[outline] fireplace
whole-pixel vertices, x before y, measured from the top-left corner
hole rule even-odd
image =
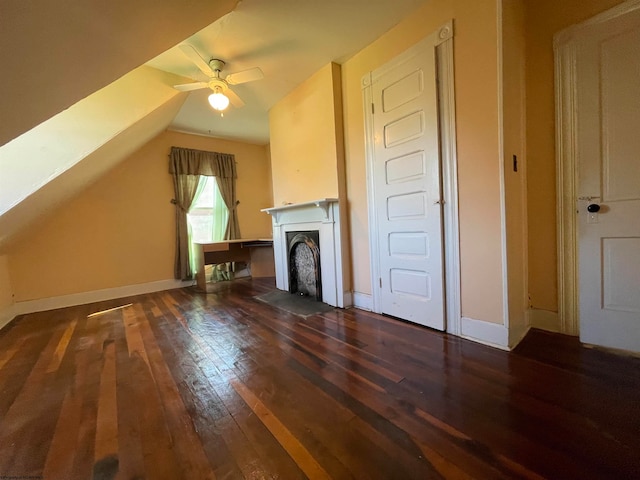
[[[322,301],[322,282],[320,270],[321,266],[320,260],[319,237],[319,230],[311,231],[290,231],[286,232],[288,252],[289,292],[312,297],[319,301]]]
[[[336,307],[346,308],[352,305],[351,292],[344,289],[348,282],[348,262],[343,243],[339,201],[334,198],[325,198],[313,201],[286,205],[261,210],[272,216],[274,256],[276,275],[276,287],[281,290],[313,296],[318,300]],[[291,276],[291,266],[296,268],[295,273]]]

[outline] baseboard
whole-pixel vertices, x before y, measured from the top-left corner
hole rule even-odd
[[[14,305],[15,315],[31,313],[85,304],[143,294],[172,289],[180,288],[193,285],[193,281],[183,281],[171,279],[146,283],[85,292],[61,296],[18,302]]]
[[[358,292],[353,292],[353,306],[356,308],[367,311],[373,311],[373,299],[372,295],[362,293]]]
[[[460,336],[476,342],[504,350],[509,350],[509,334],[508,330],[504,325],[487,322],[465,317],[462,317],[461,326],[461,331]]]
[[[559,313],[540,309],[532,309],[529,310],[529,318],[531,327],[541,329],[558,333],[562,333],[558,314]]]

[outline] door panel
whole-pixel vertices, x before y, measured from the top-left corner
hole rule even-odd
[[[385,66],[382,73],[373,73],[372,93],[374,113],[372,119],[374,138],[374,193],[377,217],[379,262],[381,275],[379,282],[381,312],[444,331],[444,306],[441,193],[437,99],[435,75],[435,47],[421,51],[393,66]]]
[[[638,130],[640,119],[640,10],[608,22],[581,37],[577,53],[577,87],[578,155],[579,161],[578,216],[580,337],[583,342],[640,352],[640,137]],[[588,212],[588,205],[600,206],[599,212]]]
[[[382,92],[382,106],[384,112],[388,112],[418,97],[424,89],[423,72],[418,69],[385,88]]]
[[[385,146],[387,148],[394,147],[413,140],[421,138],[424,134],[424,127],[423,112],[413,112],[403,118],[400,118],[384,126]]]
[[[395,257],[403,257],[415,260],[426,260],[429,256],[428,236],[423,232],[415,232],[401,233],[398,232],[390,234],[389,241],[390,256]]]
[[[413,193],[407,193],[388,197],[387,202],[388,220],[391,221],[410,218],[423,219],[426,215],[426,198],[424,192],[415,192]]]
[[[638,134],[640,114],[640,102],[637,93],[640,86],[640,29],[617,35],[602,42],[600,47],[601,51],[602,77],[601,81],[602,121],[602,147],[603,201],[637,200],[639,193],[640,165],[640,138]]]
[[[640,283],[640,238],[631,238],[603,238],[603,250],[602,254],[603,260],[603,309],[610,311],[628,312],[640,314],[640,295],[637,288]]]
[[[426,272],[421,271],[417,271],[397,269],[391,269],[391,293],[411,297],[410,300],[427,301],[431,298],[430,277]]]
[[[386,178],[388,184],[414,180],[418,180],[425,175],[426,171],[425,166],[425,161],[424,152],[411,152],[413,153],[397,158],[393,158],[386,161]]]

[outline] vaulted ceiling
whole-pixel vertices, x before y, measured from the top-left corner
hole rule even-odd
[[[268,110],[297,85],[330,61],[342,62],[374,40],[425,1],[421,0],[334,0],[320,3],[313,0],[191,0],[187,2],[149,0],[96,2],[69,0],[62,2],[0,2],[0,57],[3,63],[3,74],[0,78],[0,113],[0,250],[25,227],[72,196],[166,128],[263,144],[268,142]],[[180,43],[190,43],[204,55],[227,60],[228,73],[259,65],[265,74],[265,79],[235,87],[247,105],[240,109],[230,108],[222,118],[206,104],[207,90],[183,93],[171,86],[204,78],[177,48]]]

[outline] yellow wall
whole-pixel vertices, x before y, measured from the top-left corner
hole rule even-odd
[[[361,79],[364,74],[377,68],[412,46],[451,18],[455,20],[455,82],[460,211],[462,316],[497,323],[503,323],[503,292],[501,237],[500,153],[498,121],[498,46],[497,3],[492,0],[434,0],[429,2],[394,28],[346,62],[342,67],[345,124],[346,166],[348,199],[350,208],[351,244],[354,291],[366,294],[371,294],[371,275],[369,261],[369,250],[363,113]]]
[[[526,103],[528,180],[529,288],[533,307],[545,310],[557,311],[556,194],[555,155],[555,123],[553,38],[554,34],[574,24],[579,23],[622,2],[618,0],[527,0],[525,5],[526,25],[526,77],[527,99]]]
[[[329,63],[274,106],[269,113],[273,191],[274,205],[303,202],[323,198],[338,197],[339,192],[338,171],[339,165],[343,163],[343,158],[337,158],[340,154],[338,123],[336,116],[340,115],[340,110],[336,110],[334,102],[335,78],[339,79],[340,71],[339,66]]]
[[[268,192],[269,198],[273,199],[273,183],[272,172],[270,144],[268,144],[263,147],[264,151],[265,158],[267,159],[268,169],[267,174]]]
[[[154,139],[35,227],[30,229],[9,248],[9,270],[17,302],[116,287],[145,283],[173,278],[175,231],[172,181],[168,169],[168,154],[171,146],[177,146],[235,154],[238,166],[238,212],[241,231],[244,237],[270,236],[270,217],[258,210],[272,205],[268,182],[268,161],[264,147],[166,131]]]
[[[2,321],[1,314],[2,310],[13,305],[13,290],[10,278],[8,266],[8,257],[5,255],[1,255],[0,258],[0,322]]]
[[[510,336],[517,342],[525,332],[528,325],[527,251],[526,171],[525,142],[525,33],[524,0],[502,0],[502,37],[503,135],[505,205],[506,214],[508,299]],[[514,154],[516,158],[516,172],[514,168]]]

